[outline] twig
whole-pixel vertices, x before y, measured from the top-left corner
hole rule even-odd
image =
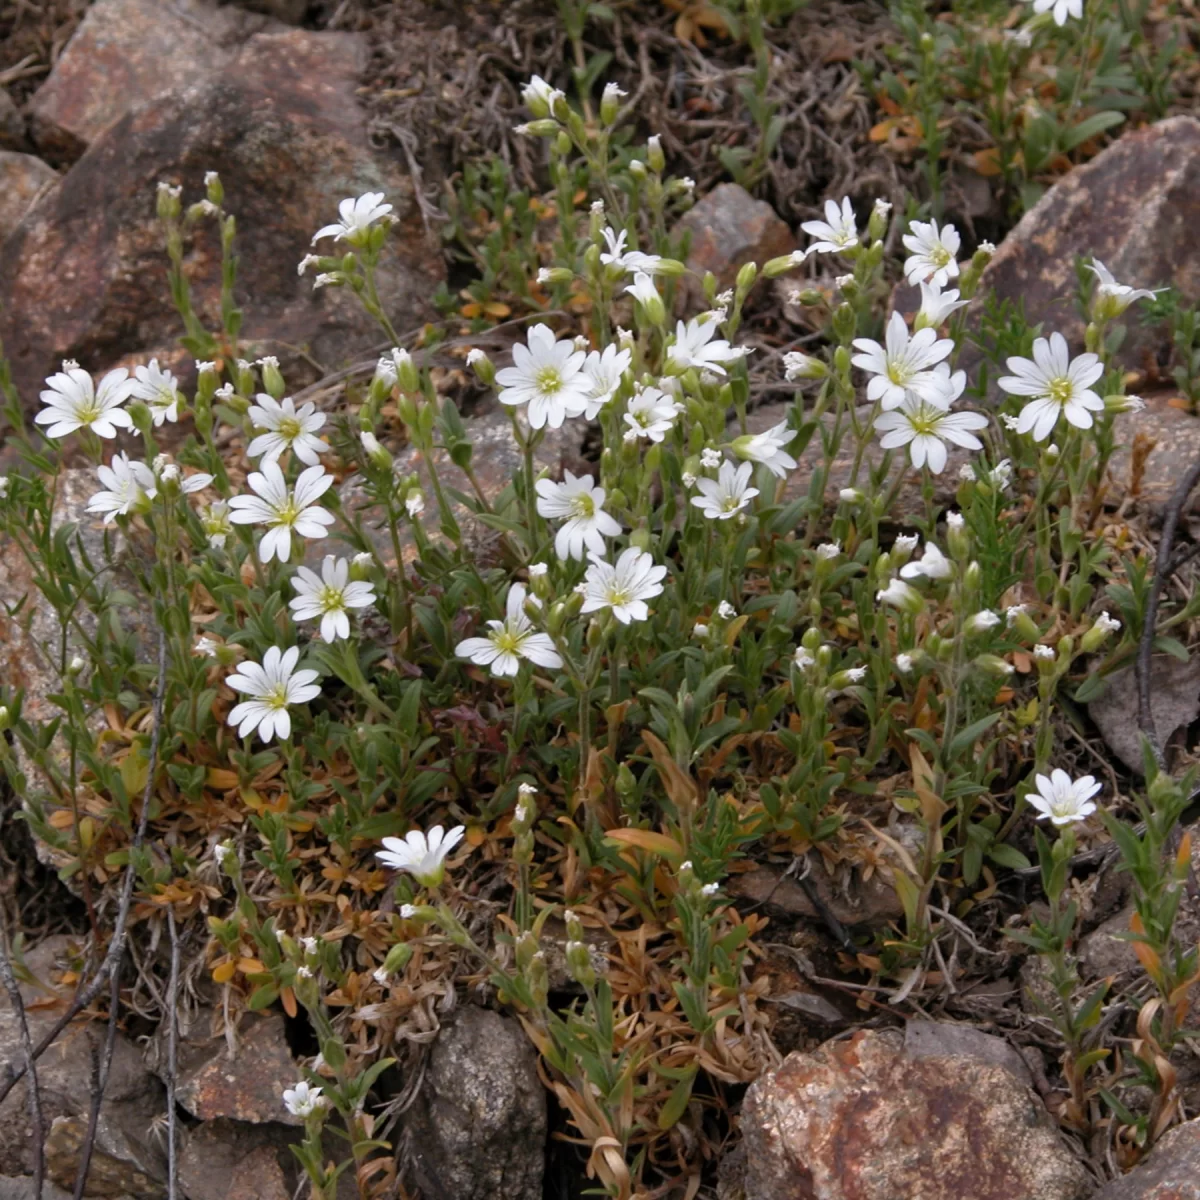
[[[173,907],[167,906],[167,920],[171,946],[171,958],[167,1002],[168,1030],[168,1054],[166,1088],[168,1150],[168,1185],[167,1200],[177,1200],[176,1092],[177,1051],[178,1045],[178,1017],[177,998],[180,958],[180,947]]]
[[[127,868],[111,942],[104,958],[90,982],[80,986],[66,1011],[33,1049],[32,1059],[36,1060],[53,1044],[59,1035],[100,993],[107,978],[118,975],[124,952],[129,914],[131,909],[136,873],[134,864],[145,839],[158,757],[166,689],[166,636],[160,627],[159,634],[159,673],[153,711],[153,724],[147,781],[144,789],[142,810],[130,850],[130,864]],[[15,1085],[26,1074],[26,1063],[15,1067],[7,1062],[0,1073],[0,1104],[5,1099]]]
[[[1165,768],[1165,758],[1155,727],[1150,698],[1150,682],[1151,660],[1155,636],[1160,595],[1172,568],[1172,552],[1177,525],[1184,506],[1191,492],[1200,478],[1200,457],[1181,479],[1165,508],[1161,535],[1156,558],[1154,578],[1147,598],[1143,626],[1135,662],[1135,674],[1138,692],[1138,725],[1150,744],[1159,769]]]
[[[35,1057],[24,1004],[8,953],[7,929],[0,939],[0,978],[9,996],[11,1005],[17,1016],[22,1051],[26,1070],[29,1074],[28,1100],[32,1127],[34,1164],[32,1189],[35,1200],[41,1200],[44,1174],[44,1152],[45,1128],[38,1082],[34,1061]]]
[[[93,1075],[87,1129],[80,1153],[72,1200],[82,1200],[85,1188],[98,1127],[99,1114],[107,1084],[116,1041],[119,1015],[120,995],[120,971],[114,970],[110,977],[109,1001],[110,1009],[103,1049],[93,1060]],[[132,862],[129,869],[133,870]]]

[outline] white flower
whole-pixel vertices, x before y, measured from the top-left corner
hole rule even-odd
[[[531,79],[522,89],[522,96],[527,106],[544,105],[546,109],[552,112],[558,99],[565,100],[565,95],[561,90],[554,88],[538,75],[534,75]]]
[[[1006,625],[1011,628],[1019,618],[1027,612],[1027,606],[1022,603],[1017,605],[1009,606],[1006,610]]]
[[[571,558],[583,561],[587,550],[603,556],[605,550],[605,538],[620,535],[623,527],[602,508],[606,495],[605,488],[595,487],[592,475],[577,476],[565,469],[563,483],[541,478],[535,485],[538,513],[546,518],[564,520],[555,537],[555,550],[560,559]]]
[[[216,389],[215,396],[220,399],[226,401],[230,400],[235,394],[234,384],[230,383],[226,383]]]
[[[912,465],[918,469],[926,465],[933,474],[939,474],[945,467],[947,460],[946,440],[973,450],[982,449],[982,443],[969,431],[985,428],[988,423],[987,416],[973,412],[951,413],[913,393],[908,393],[899,408],[883,413],[876,419],[875,428],[882,433],[881,446],[888,450],[908,445]]]
[[[921,559],[908,563],[901,568],[900,575],[906,579],[924,577],[934,580],[948,578],[954,573],[953,564],[933,542],[927,541]]]
[[[305,936],[300,939],[301,945],[306,955],[314,955],[318,952],[320,944],[319,938],[312,936]]]
[[[722,600],[718,605],[716,612],[717,617],[728,622],[736,616],[736,609],[727,601]]]
[[[628,547],[613,565],[594,555],[585,575],[582,612],[587,613],[609,608],[615,618],[623,624],[649,619],[649,611],[645,601],[661,594],[663,590],[662,580],[666,577],[667,570],[665,566],[655,564],[651,555],[634,547]]]
[[[627,440],[647,438],[656,443],[661,443],[673,427],[676,417],[683,407],[657,387],[647,387],[638,391],[628,402],[623,422],[629,427],[625,436]]]
[[[290,448],[299,461],[309,466],[319,463],[319,455],[329,449],[328,444],[314,433],[325,424],[326,414],[318,412],[313,402],[305,402],[298,411],[290,396],[278,401],[266,393],[259,393],[256,398],[258,403],[248,409],[248,416],[255,429],[264,431],[252,440],[247,448],[247,453],[252,457],[263,456],[262,463],[275,461]]]
[[[789,381],[824,377],[827,370],[823,361],[819,359],[799,351],[793,351],[783,354],[783,362],[785,369],[785,378]]]
[[[682,484],[685,489],[690,489],[694,487],[697,481],[697,476],[688,471],[683,471],[681,475],[681,480]]]
[[[624,249],[627,233],[624,229],[615,232],[610,228],[605,228],[602,234],[608,249],[600,254],[600,262],[626,273],[642,272],[651,276],[659,269],[663,261],[662,256]]]
[[[675,340],[666,353],[668,365],[682,371],[692,367],[722,376],[726,374],[724,364],[738,360],[746,354],[745,348],[732,347],[728,341],[723,339],[712,340],[720,327],[717,319],[706,320],[697,318],[685,323],[681,320],[677,322]]]
[[[722,464],[717,480],[705,478],[696,480],[696,486],[701,495],[691,497],[691,504],[701,510],[709,519],[728,520],[748,506],[753,497],[759,495],[758,489],[749,487],[754,465],[748,461],[735,468],[732,463],[727,461]]]
[[[1019,426],[1019,422],[1018,418],[1006,413],[1001,413],[999,416],[1000,421],[1006,429],[1015,432]]]
[[[804,222],[801,229],[818,240],[809,247],[809,252],[827,253],[840,251],[856,247],[859,243],[854,212],[848,197],[844,197],[840,206],[832,199],[826,200],[824,208],[826,221],[815,220]]]
[[[913,324],[916,329],[927,327],[937,329],[958,309],[966,306],[968,302],[959,298],[960,294],[958,288],[943,292],[939,285],[928,283],[922,280],[920,284],[922,299],[921,306]]]
[[[297,263],[297,275],[301,276],[305,275],[309,268],[318,265],[320,261],[319,256],[308,253]]]
[[[614,82],[609,82],[604,86],[602,97],[602,102],[606,102],[611,105],[621,98],[626,96],[627,92]]]
[[[548,575],[548,565],[544,562],[535,562],[529,566],[528,571],[531,578],[540,578]]]
[[[419,830],[411,830],[404,838],[386,837],[382,839],[383,849],[375,854],[385,866],[410,873],[424,887],[437,887],[444,878],[446,858],[465,835],[465,829],[461,824],[446,831],[438,824],[426,834]]]
[[[1104,367],[1096,354],[1087,352],[1071,360],[1065,338],[1055,331],[1049,339],[1038,337],[1033,344],[1033,360],[1015,356],[1007,358],[1007,367],[1015,374],[998,379],[999,388],[1011,394],[1032,397],[1018,415],[1017,433],[1032,433],[1035,441],[1043,441],[1051,434],[1061,414],[1071,424],[1081,428],[1090,428],[1093,424],[1092,412],[1103,410],[1103,401],[1090,387],[1103,375]]]
[[[960,235],[952,224],[945,224],[940,231],[936,219],[929,222],[912,221],[909,232],[902,237],[902,244],[911,253],[904,265],[904,272],[909,285],[927,281],[940,288],[959,274],[957,255],[961,245]]]
[[[356,244],[361,241],[377,222],[388,217],[394,207],[388,203],[383,203],[384,192],[368,192],[356,198],[348,198],[341,201],[338,207],[339,221],[322,227],[312,238],[313,244],[325,237],[330,236]]]
[[[425,507],[425,499],[423,493],[417,488],[411,488],[407,494],[404,501],[406,513],[410,519],[414,519],[424,511]]]
[[[1157,292],[1146,289],[1138,289],[1118,283],[1110,272],[1100,260],[1094,258],[1088,267],[1097,277],[1098,283],[1096,291],[1097,307],[1101,315],[1106,319],[1111,319],[1125,312],[1131,304],[1140,299],[1153,299]]]
[[[975,633],[981,633],[993,629],[1001,623],[1001,618],[993,611],[985,609],[974,614],[967,620],[966,625],[968,632]]]
[[[800,671],[806,671],[816,664],[816,658],[805,646],[801,645],[796,647],[793,657],[793,663]]]
[[[199,636],[193,646],[193,653],[202,657],[212,657],[215,655],[218,645],[213,639],[207,636]]]
[[[522,657],[537,665],[549,668],[560,668],[563,664],[549,635],[535,631],[524,611],[526,588],[523,583],[512,583],[507,596],[505,620],[488,620],[490,631],[485,637],[474,637],[463,640],[455,648],[456,655],[467,658],[479,666],[491,666],[492,674],[498,677],[517,675]]]
[[[697,622],[693,625],[692,636],[698,639],[703,639],[707,637],[709,632],[709,626],[705,623]]]
[[[909,390],[936,404],[939,392],[938,373],[933,369],[953,352],[954,344],[951,339],[939,339],[934,328],[923,328],[911,335],[901,315],[894,311],[887,326],[884,346],[872,339],[856,338],[852,344],[861,352],[853,356],[852,362],[873,376],[868,383],[866,394],[870,401],[881,401],[884,410],[899,408]]]
[[[213,854],[218,866],[223,866],[226,860],[234,854],[234,848],[232,844],[228,842],[222,842],[213,845]]]
[[[47,406],[33,418],[36,424],[49,426],[45,435],[50,438],[61,438],[81,428],[88,428],[100,438],[114,438],[118,427],[132,429],[132,421],[128,413],[121,407],[130,396],[133,385],[125,368],[109,371],[102,379],[98,389],[94,387],[91,375],[74,364],[63,363],[64,370],[46,379],[47,389],[40,392],[40,400]]]
[[[265,563],[276,557],[283,563],[291,554],[293,532],[302,538],[323,538],[326,533],[325,527],[334,523],[337,518],[315,502],[334,482],[320,465],[306,468],[297,479],[294,490],[288,488],[283,473],[275,461],[264,461],[259,472],[252,472],[246,481],[256,496],[238,495],[230,499],[230,520],[236,524],[257,524],[269,527],[259,544],[259,558]]]
[[[893,206],[892,203],[882,198],[877,198],[874,202],[873,209],[875,213],[882,217],[886,217],[890,212]]]
[[[527,345],[516,344],[513,348],[513,365],[497,372],[496,381],[503,389],[499,395],[500,402],[511,406],[528,405],[528,420],[532,429],[560,428],[566,418],[579,416],[588,408],[592,384],[590,377],[583,370],[587,355],[575,348],[572,340],[557,340],[549,326],[539,323],[528,332]]]
[[[896,654],[895,661],[895,666],[900,673],[906,675],[912,671],[913,665],[913,661],[912,656],[906,653]]]
[[[900,579],[892,579],[886,587],[877,591],[876,597],[878,601],[914,612],[920,611],[924,606],[924,601],[920,594],[912,586]]]
[[[589,420],[594,420],[605,405],[609,403],[619,386],[624,372],[628,370],[632,361],[632,350],[619,348],[614,344],[609,344],[603,352],[593,351],[588,354],[582,369],[591,385],[584,416]]]
[[[307,1118],[325,1107],[327,1101],[322,1095],[322,1088],[311,1086],[305,1081],[300,1081],[293,1088],[285,1089],[283,1093],[283,1102],[289,1113],[302,1118]]]
[[[794,435],[786,420],[757,435],[739,437],[733,444],[734,451],[739,457],[764,465],[779,478],[784,478],[787,471],[796,468],[797,462],[784,448],[792,439]]]
[[[1063,26],[1070,16],[1082,20],[1083,12],[1083,0],[1034,0],[1034,11],[1039,14],[1053,9],[1053,18],[1056,25]]]
[[[1007,488],[1011,482],[1013,474],[1013,468],[1010,460],[1006,458],[1000,460],[988,475],[989,480],[992,485],[1001,490]]]
[[[847,669],[842,673],[850,683],[860,683],[867,673],[867,669],[861,666]]]
[[[300,654],[299,647],[291,647],[285,651],[275,645],[266,650],[262,663],[244,662],[226,680],[228,687],[249,697],[231,709],[226,719],[228,724],[238,727],[238,736],[244,738],[256,731],[264,743],[274,737],[287,740],[292,732],[289,706],[306,703],[320,694],[322,688],[315,681],[319,672],[311,669],[295,670]]]
[[[531,798],[537,795],[538,790],[536,786],[527,782],[523,782],[518,785],[518,793],[521,798]]]
[[[841,553],[841,548],[840,543],[835,541],[819,544],[816,548],[816,555],[818,559],[827,560],[831,560],[838,557]]]
[[[702,467],[709,469],[716,469],[723,463],[723,457],[720,451],[712,447],[707,447],[701,451],[700,459]]]
[[[369,607],[376,600],[372,583],[349,581],[349,561],[328,555],[323,560],[320,577],[308,567],[299,566],[291,582],[297,594],[288,604],[296,621],[321,618],[319,633],[321,639],[328,642],[350,637],[350,624],[347,610]]]
[[[839,500],[844,503],[855,504],[862,502],[864,498],[863,493],[857,488],[846,487],[839,490]]]
[[[1034,658],[1050,661],[1055,659],[1056,653],[1053,647],[1040,643],[1033,645]]]
[[[1040,818],[1047,817],[1056,826],[1061,827],[1080,822],[1098,809],[1092,798],[1103,786],[1088,774],[1073,782],[1064,770],[1055,768],[1049,777],[1039,774],[1035,776],[1036,791],[1030,792],[1026,798],[1032,807],[1036,809]]]
[[[109,466],[100,465],[97,469],[97,476],[105,489],[94,494],[88,501],[87,512],[104,515],[104,524],[111,524],[117,516],[125,516],[139,503],[152,499],[157,493],[156,481],[153,473],[144,462],[132,461],[122,452],[113,457]]]
[[[202,527],[210,545],[217,549],[223,548],[227,538],[233,531],[228,502],[218,500],[200,510],[199,515]]]
[[[901,555],[906,558],[913,552],[919,543],[920,539],[919,535],[913,534],[900,534],[895,539],[893,546],[893,552],[897,555]]]
[[[381,985],[386,985],[389,978],[389,973],[385,966],[379,966],[373,973],[374,980]]]
[[[408,903],[400,905],[399,914],[403,920],[409,920],[416,916],[417,911],[416,906]]]
[[[136,367],[134,371],[135,380],[130,386],[130,396],[145,402],[151,413],[154,426],[160,426],[165,422],[177,422],[179,397],[177,391],[177,380],[169,370],[160,369],[157,358],[152,358],[148,364]]]
[[[623,289],[625,294],[630,295],[649,311],[653,311],[654,306],[661,305],[662,299],[652,277],[643,271],[636,271],[634,277],[634,281]]]
[[[1122,626],[1121,621],[1115,618],[1111,617],[1107,611],[1102,611],[1097,618],[1093,628],[1100,630],[1105,634],[1115,633],[1120,630]]]

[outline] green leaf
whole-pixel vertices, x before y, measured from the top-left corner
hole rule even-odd
[[[697,1068],[694,1064],[676,1085],[659,1112],[657,1123],[659,1130],[665,1131],[673,1127],[683,1114],[690,1099],[693,1085],[697,1072]]]
[[[1107,688],[1107,680],[1099,674],[1094,674],[1087,677],[1074,692],[1074,700],[1079,704],[1089,703],[1103,695]]]
[[[956,758],[967,750],[989,729],[996,724],[1002,714],[997,712],[974,722],[963,729],[953,738],[949,746],[949,758]]]
[[[248,1007],[253,1011],[259,1011],[271,1006],[278,999],[279,993],[277,986],[273,982],[260,985],[252,992],[248,1002]]]
[[[1183,644],[1173,637],[1160,635],[1154,638],[1154,648],[1168,654],[1185,663],[1189,660],[1188,652]]]
[[[1112,110],[1108,110],[1095,113],[1086,118],[1067,133],[1063,139],[1062,147],[1065,151],[1069,151],[1105,131],[1125,121],[1125,114]]]
[[[1002,867],[1013,869],[1028,869],[1031,865],[1029,859],[1021,852],[1014,847],[1006,843],[995,843],[988,849],[987,856],[989,860]]]

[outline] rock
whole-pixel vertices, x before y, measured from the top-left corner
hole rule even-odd
[[[262,31],[270,22],[265,18],[198,0],[98,0],[87,11],[44,82],[29,103],[31,134],[40,151],[58,161],[74,162],[107,127],[130,111],[167,91],[183,88],[228,65],[248,35]]]
[[[843,925],[883,925],[903,915],[903,908],[893,887],[876,871],[865,883],[857,879],[850,886],[846,881],[831,877],[820,854],[815,852],[809,855],[810,870],[807,879],[829,912]],[[822,916],[800,883],[775,866],[757,866],[747,872],[730,875],[727,888],[731,896],[764,906],[767,911],[775,910],[786,916],[817,920]]]
[[[155,1139],[153,1128],[164,1112],[164,1093],[158,1081],[148,1072],[132,1042],[118,1030],[105,1098],[101,1107],[88,1195],[161,1195],[165,1168],[165,1147]],[[47,1171],[51,1179],[68,1190],[73,1187],[78,1154],[89,1111],[93,1052],[102,1045],[107,1032],[105,1023],[80,1019],[67,1028],[37,1062],[38,1086],[46,1129]],[[35,1043],[54,1025],[67,1001],[70,989],[54,989],[55,961],[70,945],[65,938],[53,938],[26,953],[26,965],[49,990],[23,985],[30,1033]],[[33,1170],[32,1133],[25,1080],[20,1081],[0,1106],[0,1174],[25,1175]],[[5,995],[0,992],[0,1063],[21,1061],[18,1020]],[[111,1192],[98,1190],[112,1184]]]
[[[975,1057],[914,1057],[906,1051],[904,1034],[897,1030],[861,1031],[844,1041],[829,1042],[811,1054],[795,1053],[751,1086],[743,1102],[742,1127],[746,1150],[745,1200],[889,1200],[917,1196],[925,1200],[1081,1200],[1090,1190],[1088,1175],[1062,1143],[1049,1116],[1007,1068]]]
[[[27,146],[25,122],[16,104],[6,90],[0,86],[0,149],[22,150]]]
[[[466,433],[474,448],[471,466],[483,494],[491,504],[511,484],[524,456],[513,435],[508,410],[498,407],[489,412],[465,421]],[[396,556],[383,508],[369,504],[361,477],[352,475],[342,486],[339,494],[343,510],[360,520],[383,562],[389,567],[395,566]],[[558,430],[547,429],[534,454],[535,467],[560,476],[564,465],[578,472],[577,460],[582,443],[583,429],[577,422],[567,422]],[[429,536],[437,539],[441,518],[421,453],[411,445],[396,453],[393,471],[401,477],[416,473],[427,502],[421,522]],[[500,533],[476,520],[470,510],[452,501],[453,513],[466,539],[486,557],[488,547],[499,541]],[[474,496],[470,481],[440,448],[434,450],[434,464],[443,488]],[[406,526],[400,529],[402,555],[407,563],[417,556],[417,549]],[[329,552],[326,543],[311,543],[312,552],[318,559]]]
[[[1183,662],[1169,655],[1157,655],[1151,660],[1150,683],[1150,705],[1158,738],[1164,748],[1178,731],[1190,725],[1200,713],[1200,659]],[[1131,666],[1106,677],[1106,688],[1100,696],[1088,703],[1088,711],[1108,746],[1124,764],[1138,775],[1142,774],[1141,732],[1138,723],[1138,696],[1135,669]]]
[[[301,1126],[303,1120],[290,1114],[283,1105],[282,1091],[303,1077],[286,1042],[284,1019],[281,1014],[247,1015],[241,1020],[232,1053],[223,1033],[211,1033],[213,1014],[204,1008],[180,1041],[177,1059],[177,1100],[188,1113],[204,1122],[222,1118],[254,1125],[273,1123]],[[158,1071],[163,1067],[161,1048],[156,1045],[152,1061]]]
[[[186,1200],[289,1200],[294,1190],[299,1163],[287,1147],[302,1140],[302,1133],[282,1125],[250,1125],[219,1118],[201,1124],[189,1132],[179,1158],[179,1186]]]
[[[226,69],[127,114],[100,134],[68,174],[41,199],[0,252],[0,331],[19,391],[31,406],[46,374],[69,356],[95,372],[140,352],[185,367],[175,341],[183,328],[169,301],[162,230],[155,214],[155,186],[161,179],[185,186],[185,203],[200,199],[204,173],[215,168],[222,176],[227,208],[238,217],[239,299],[245,311],[241,356],[276,353],[293,389],[326,370],[377,346],[382,336],[351,295],[338,289],[316,290],[296,269],[317,227],[334,219],[340,199],[372,190],[386,193],[399,220],[377,274],[383,305],[401,330],[421,323],[429,313],[428,298],[445,273],[439,250],[426,242],[408,175],[370,150],[364,113],[355,96],[367,46],[357,34],[295,31],[252,36]],[[219,243],[211,219],[193,225],[185,246],[186,268],[199,314],[209,329],[219,328]]]
[[[64,1190],[44,1179],[41,1195],[37,1195],[34,1190],[32,1176],[2,1176],[0,1180],[0,1200],[71,1200],[72,1193]]]
[[[909,1020],[905,1026],[904,1049],[909,1058],[916,1060],[930,1058],[962,1058],[1002,1067],[1029,1088],[1033,1085],[1032,1075],[1026,1062],[1016,1048],[1002,1038],[987,1034],[970,1025],[924,1020]]]
[[[434,1043],[421,1092],[409,1113],[407,1125],[417,1185],[425,1196],[448,1200],[541,1200],[547,1121],[545,1093],[536,1071],[537,1054],[516,1020],[469,1005],[460,1010],[453,1024],[445,1026]]]
[[[163,1193],[162,1177],[151,1178],[127,1160],[111,1155],[97,1145],[90,1158],[84,1196],[112,1198],[129,1196],[139,1200],[159,1200]],[[45,1142],[45,1168],[47,1177],[64,1189],[75,1189],[77,1182],[77,1173],[88,1124],[87,1116],[55,1116]]]
[[[1004,240],[982,277],[980,295],[993,288],[1001,299],[1022,300],[1029,321],[1063,333],[1076,350],[1082,348],[1084,326],[1076,310],[1075,258],[1095,256],[1123,283],[1137,287],[1175,286],[1189,302],[1200,299],[1200,247],[1194,235],[1200,224],[1200,119],[1179,115],[1125,135],[1093,159],[1068,173],[1027,213]],[[1141,370],[1166,340],[1163,330],[1143,327],[1132,309],[1124,321],[1127,333],[1119,354],[1124,364]]]
[[[0,242],[4,241],[17,226],[43,191],[51,186],[58,178],[58,173],[40,159],[30,155],[0,149]]]
[[[1095,1194],[1092,1200],[1200,1200],[1200,1119],[1193,1119],[1169,1131],[1156,1145],[1144,1162],[1122,1177],[1111,1181]]]
[[[719,291],[734,285],[739,268],[750,260],[761,266],[769,259],[790,253],[798,247],[791,230],[768,203],[755,199],[737,183],[723,183],[714,188],[676,223],[672,234],[676,237],[686,231],[692,236],[686,265],[700,276],[711,270],[717,279]],[[694,298],[702,302],[702,292],[693,280]]]

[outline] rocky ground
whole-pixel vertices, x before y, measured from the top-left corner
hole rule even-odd
[[[274,353],[320,397],[357,363],[372,361],[378,336],[345,295],[313,289],[294,269],[316,224],[346,195],[385,190],[404,222],[382,276],[384,302],[401,332],[441,319],[430,300],[439,286],[460,287],[462,268],[444,255],[436,219],[441,186],[471,155],[498,150],[532,178],[527,148],[511,138],[518,81],[561,48],[543,5],[292,2],[220,5],[200,0],[63,0],[0,6],[0,333],[16,385],[28,402],[62,357],[78,358],[95,371],[156,356],[188,382],[192,361],[178,346],[154,201],[155,183],[167,179],[198,197],[204,171],[218,169],[239,224],[244,335],[255,353]],[[1038,980],[1019,958],[1006,959],[924,1018],[903,1023],[887,998],[824,977],[812,963],[829,912],[842,924],[880,927],[900,914],[894,893],[878,880],[848,896],[834,889],[818,857],[806,889],[766,867],[738,876],[733,889],[771,918],[775,953],[794,966],[795,988],[778,999],[780,1065],[748,1088],[714,1187],[723,1200],[1183,1200],[1200,1198],[1200,1119],[1175,1128],[1140,1166],[1121,1177],[1114,1149],[1066,1136],[1048,1109],[1047,1046],[1021,994]],[[1029,314],[1079,338],[1058,298],[1071,294],[1075,256],[1092,252],[1134,287],[1172,282],[1186,295],[1200,297],[1200,119],[1183,114],[1128,134],[1058,182],[1011,232],[965,173],[950,215],[1006,235],[984,281]],[[393,1083],[408,1194],[435,1200],[566,1200],[584,1187],[578,1156],[558,1138],[567,1124],[538,1081],[537,1058],[515,1019],[463,999],[444,1012],[421,1075]],[[804,166],[777,166],[757,199],[721,177],[708,151],[721,126],[700,130],[636,57],[617,66],[644,85],[646,119],[697,172],[699,202],[683,220],[692,233],[692,266],[730,280],[742,262],[788,252],[796,225],[828,194],[902,196],[907,170],[863,137],[872,113],[846,65],[851,55],[876,53],[885,19],[880,8],[839,8],[845,21],[808,20],[796,67],[820,101]],[[184,973],[187,1012],[177,1083],[186,1137],[178,1173],[185,1200],[286,1200],[296,1188],[295,1127],[279,1096],[295,1080],[305,1032],[280,1012],[252,1017],[230,1047],[198,964]],[[163,1055],[158,1031],[135,1018],[119,1036],[86,1196],[149,1198],[164,1195]],[[1147,326],[1122,347],[1132,384],[1150,408],[1123,421],[1112,491],[1150,539],[1162,502],[1200,451],[1200,422],[1177,405],[1163,374],[1170,348]],[[25,956],[33,975],[21,985],[35,1038],[53,1023],[75,978],[79,904],[36,859],[24,830],[8,821],[1,837],[8,918],[45,935]],[[79,1022],[42,1061],[49,1198],[69,1193],[86,1121],[96,1028]],[[1087,882],[1090,932],[1079,953],[1092,979],[1131,971],[1122,883],[1100,870]],[[750,322],[757,347],[755,429],[782,419],[778,358],[807,332],[780,295]],[[1086,719],[1102,771],[1127,773],[1138,765],[1129,733],[1132,682],[1117,677]],[[21,1085],[0,1105],[0,1200],[31,1196],[31,1129]],[[1155,682],[1156,727],[1184,744],[1200,709],[1200,667],[1164,659]],[[49,715],[52,686],[34,645],[13,623],[0,637],[0,673],[27,689],[26,713]],[[499,492],[517,454],[505,421],[482,409],[471,418],[484,491]],[[199,307],[213,307],[216,233],[201,229],[187,253]],[[0,556],[0,599],[13,606],[31,586],[10,553]],[[61,517],[99,538],[69,477],[59,495]],[[562,435],[541,448],[549,468],[574,464],[588,449]],[[0,1007],[0,1062],[16,1060],[19,1044],[15,1013]],[[666,16],[639,33],[647,56],[672,37]],[[1200,1070],[1182,1084],[1189,1113],[1200,1110]],[[464,388],[453,353],[441,349],[448,385]]]

